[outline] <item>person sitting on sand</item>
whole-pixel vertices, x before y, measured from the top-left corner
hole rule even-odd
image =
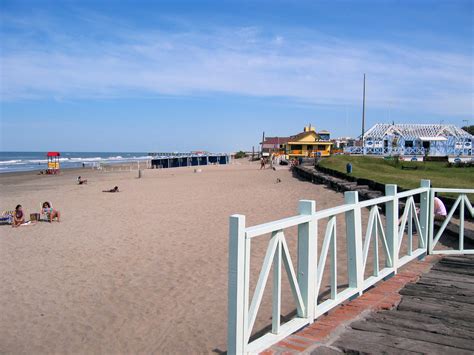
[[[79,185],[86,184],[87,184],[87,179],[82,179],[80,175],[77,179],[77,181]]]
[[[54,218],[56,218],[58,223],[59,221],[60,223],[60,213],[59,211],[52,208],[50,203],[48,202],[44,202],[42,206],[42,211],[44,215],[45,213],[50,223],[52,222]]]
[[[112,193],[119,192],[119,190],[118,186],[116,186],[112,189],[108,190],[103,190],[103,192],[108,192]]]
[[[17,227],[24,223],[25,223],[24,213],[23,213],[21,205],[17,205],[14,212],[13,217],[12,227]]]

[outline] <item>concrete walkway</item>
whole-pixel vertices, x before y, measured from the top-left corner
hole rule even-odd
[[[263,353],[268,354],[293,354],[297,353],[326,354],[346,353],[379,354],[421,353],[440,354],[471,354],[474,347],[474,256],[451,256],[443,258],[436,256],[429,256],[423,261],[410,263],[394,277],[378,285],[355,300],[338,307],[311,325],[285,339]]]

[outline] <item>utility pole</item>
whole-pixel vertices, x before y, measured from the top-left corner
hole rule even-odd
[[[362,145],[364,142],[365,124],[365,83],[366,77],[365,79],[365,74],[364,72],[363,87],[363,103],[362,120],[362,133],[361,137],[362,141]]]

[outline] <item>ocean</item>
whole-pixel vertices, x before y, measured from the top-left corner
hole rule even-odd
[[[116,164],[139,161],[143,161],[149,159],[148,153],[138,152],[61,152],[59,158],[61,169],[74,168],[85,166],[90,167],[99,163],[110,164]],[[43,170],[47,169],[47,161],[46,152],[0,152],[0,173],[26,171]]]

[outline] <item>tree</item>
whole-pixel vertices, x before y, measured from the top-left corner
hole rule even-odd
[[[246,157],[246,153],[242,151],[240,151],[235,154],[235,159],[238,159]]]
[[[469,125],[471,126],[465,126],[461,128],[470,134],[473,135],[474,135],[474,125]]]

